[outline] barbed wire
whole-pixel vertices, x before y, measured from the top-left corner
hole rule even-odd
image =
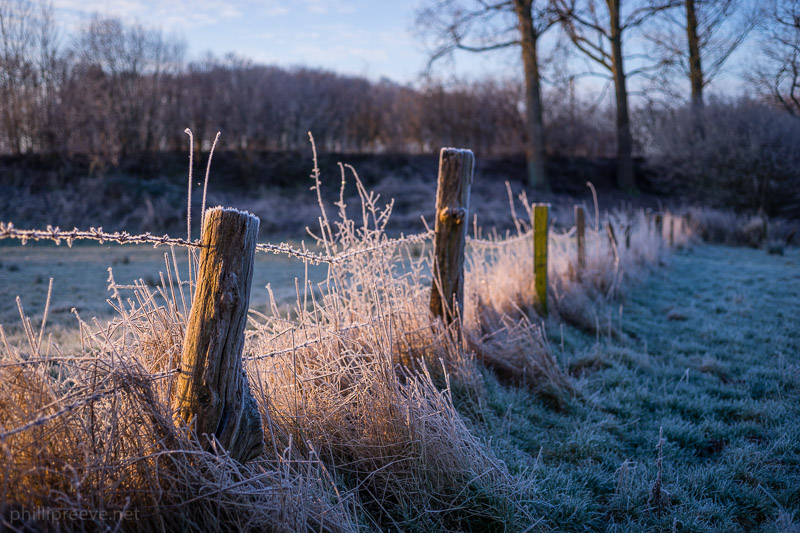
[[[64,241],[71,247],[74,242],[80,240],[89,240],[101,243],[110,242],[121,244],[152,244],[156,247],[163,245],[197,248],[202,247],[199,240],[189,241],[185,239],[172,237],[168,235],[157,236],[149,232],[134,235],[128,232],[104,232],[102,227],[83,230],[77,228],[67,231],[48,225],[46,229],[17,229],[12,222],[0,222],[0,239],[16,239],[25,244],[29,241],[49,240],[59,245]],[[274,244],[270,243],[261,243],[256,245],[257,252],[292,256],[314,264],[335,264],[359,255],[377,251],[389,247],[423,242],[431,238],[433,231],[386,240],[380,243],[352,249],[334,255],[317,253],[304,249],[296,248],[287,243]]]
[[[532,239],[532,229],[526,232],[517,236],[508,238],[501,240],[496,240],[478,239],[467,236],[467,243],[472,246],[485,247],[501,247],[517,243],[523,241]]]
[[[59,246],[62,240],[66,241],[67,245],[71,247],[74,241],[81,240],[93,240],[102,243],[107,241],[122,244],[152,244],[156,247],[160,245],[169,245],[189,247],[200,247],[199,241],[189,241],[167,235],[159,236],[154,235],[149,232],[137,235],[133,235],[127,232],[104,232],[102,227],[97,228],[93,227],[88,230],[81,230],[77,228],[67,231],[48,225],[46,229],[34,229],[26,230],[15,228],[12,222],[4,223],[0,221],[0,239],[19,239],[24,245],[30,240],[35,241],[46,240],[55,241]]]
[[[74,242],[80,240],[89,240],[101,243],[112,242],[120,244],[151,244],[155,247],[164,245],[194,248],[201,248],[200,240],[191,241],[181,238],[172,237],[166,234],[159,236],[151,233],[133,234],[125,231],[119,232],[106,232],[100,227],[92,227],[87,230],[72,229],[68,231],[49,225],[44,229],[20,229],[15,227],[12,222],[0,222],[0,239],[16,239],[21,241],[23,245],[30,241],[53,241],[59,246],[63,240],[71,247]],[[323,254],[304,249],[299,249],[287,243],[260,243],[255,246],[257,252],[294,257],[313,264],[336,264],[360,255],[379,251],[389,247],[395,247],[406,244],[421,244],[433,238],[434,230],[428,230],[420,233],[385,240],[379,243],[353,248],[337,254]],[[500,247],[513,244],[530,238],[531,232],[529,231],[518,236],[501,240],[489,240],[467,237],[467,243],[472,246],[487,247]]]

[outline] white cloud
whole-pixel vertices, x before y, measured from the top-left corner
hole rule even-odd
[[[96,13],[102,16],[115,16],[127,21],[137,21],[145,26],[169,29],[186,29],[211,25],[222,19],[238,19],[244,16],[242,11],[232,3],[213,0],[172,0],[168,2],[153,0],[54,0],[53,4],[57,18],[86,17]]]
[[[356,8],[352,3],[344,0],[302,0],[306,11],[317,14],[340,13],[351,13],[355,12]]]

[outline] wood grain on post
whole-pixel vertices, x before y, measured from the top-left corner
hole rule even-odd
[[[574,213],[576,232],[577,254],[577,269],[579,275],[585,269],[586,263],[585,236],[585,211],[583,206],[579,205],[574,205]]]
[[[447,323],[453,322],[456,316],[461,316],[463,309],[464,272],[465,251],[470,194],[474,167],[474,156],[472,151],[452,148],[442,148],[440,155],[436,209],[434,248],[433,283],[430,302],[430,307],[434,316],[440,317]]]
[[[550,204],[534,204],[533,208],[534,222],[533,232],[534,248],[534,285],[537,304],[541,313],[546,316],[548,312],[547,305],[547,279],[548,257],[549,210]]]
[[[235,460],[244,462],[260,454],[263,446],[263,431],[259,412],[242,365],[242,354],[259,221],[258,217],[233,209],[218,208],[208,210],[205,216],[197,284],[187,325],[173,407],[176,424],[190,426],[197,436],[217,439]],[[204,441],[204,445],[210,446],[210,441]]]

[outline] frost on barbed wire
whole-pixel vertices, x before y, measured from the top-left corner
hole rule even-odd
[[[165,235],[160,236],[154,235],[149,232],[135,235],[125,232],[104,232],[102,227],[82,231],[77,228],[67,231],[48,225],[46,229],[18,229],[10,222],[6,223],[0,222],[0,239],[16,239],[21,241],[23,245],[28,241],[50,240],[59,245],[63,239],[71,247],[74,242],[80,240],[96,241],[100,243],[113,242],[120,244],[152,244],[156,247],[163,245],[197,248],[202,247],[199,240],[190,241]],[[340,254],[321,254],[302,249],[297,249],[286,243],[275,244],[269,243],[261,243],[256,246],[256,251],[291,256],[315,264],[334,264],[356,256],[403,244],[418,244],[430,239],[432,235],[431,231],[387,240],[381,243],[364,247],[356,247]]]

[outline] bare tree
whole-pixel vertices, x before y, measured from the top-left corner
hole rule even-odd
[[[418,14],[418,24],[426,35],[432,38],[433,44],[430,57],[429,66],[439,59],[448,56],[457,50],[472,52],[487,52],[516,46],[520,47],[524,70],[527,135],[525,148],[528,165],[528,181],[531,186],[543,189],[549,189],[549,182],[544,169],[545,144],[541,94],[539,47],[540,37],[558,21],[548,1],[541,0],[432,0]]]
[[[674,2],[662,2],[642,1],[637,3],[632,0],[606,0],[602,9],[599,0],[554,0],[564,29],[576,48],[592,61],[610,73],[613,79],[615,89],[617,144],[617,182],[621,188],[631,191],[636,190],[632,157],[633,145],[629,117],[627,79],[630,75],[644,71],[646,66],[626,74],[623,50],[624,36],[632,30],[639,27],[656,14],[675,6]],[[628,8],[625,14],[622,10],[623,4]]]
[[[138,157],[146,152],[157,150],[163,143],[163,108],[177,104],[177,94],[168,90],[175,86],[167,83],[169,77],[179,73],[183,67],[184,43],[176,39],[167,38],[159,31],[146,29],[139,25],[124,25],[119,19],[94,17],[82,30],[75,43],[75,54],[83,70],[94,73],[90,79],[97,85],[88,91],[97,92],[94,96],[99,105],[87,106],[106,118],[97,120],[96,124],[102,128],[102,137],[113,142],[116,148],[110,152],[112,163],[116,163],[128,156]]]
[[[34,63],[35,43],[35,6],[32,2],[24,0],[0,0],[0,97],[2,101],[0,112],[8,150],[17,155],[26,151],[30,144],[29,115],[34,104],[32,93],[35,91],[35,67]]]
[[[750,80],[768,97],[796,117],[800,117],[800,0],[768,0],[762,5],[760,16],[765,22],[761,37],[762,58]]]
[[[670,76],[677,73],[688,77],[691,90],[691,102],[697,116],[703,105],[703,90],[723,69],[725,64],[736,49],[744,42],[759,20],[752,4],[743,0],[684,0],[679,8],[662,11],[661,19],[667,23],[661,26],[662,31],[652,32],[647,36],[657,45],[656,53],[661,55],[663,64],[667,66],[666,75]]]

